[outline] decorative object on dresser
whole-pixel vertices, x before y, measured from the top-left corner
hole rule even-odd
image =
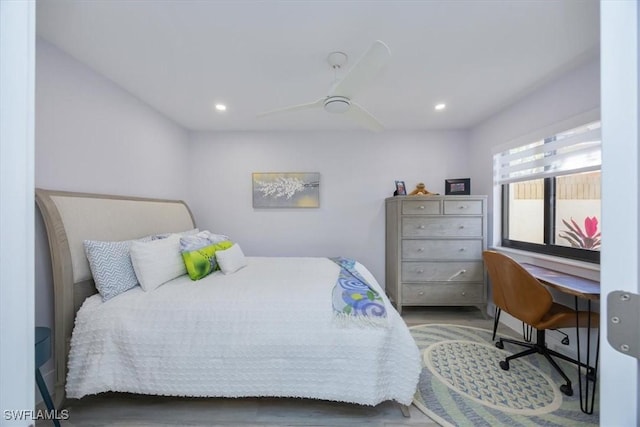
[[[406,194],[406,189],[405,182],[403,181],[396,180],[395,183],[396,189],[393,194],[395,196],[407,195]]]
[[[386,291],[400,313],[403,306],[477,306],[485,315],[487,302],[486,279],[481,252],[487,248],[486,228],[487,196],[444,196],[430,195],[422,196],[391,197],[386,199]]]
[[[433,194],[437,195],[439,193],[433,193],[427,190],[425,184],[421,182],[417,184],[416,183],[416,187],[411,193],[410,191],[409,195],[428,195]]]
[[[470,195],[470,178],[466,178],[462,179],[449,179],[445,180],[445,195]]]

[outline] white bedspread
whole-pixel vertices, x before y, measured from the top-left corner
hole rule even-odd
[[[384,297],[388,313],[389,327],[345,327],[334,321],[331,299],[331,291],[338,276],[339,266],[326,258],[270,258],[248,257],[248,266],[233,274],[226,276],[218,272],[196,282],[183,276],[161,286],[153,292],[145,292],[137,287],[104,303],[98,294],[88,298],[78,312],[71,342],[66,389],[69,398],[109,391],[159,395],[236,397],[267,396],[313,398],[373,405],[389,399],[409,405],[416,390],[420,368],[419,351],[404,322]],[[365,267],[357,263],[358,271],[384,295],[383,290]]]

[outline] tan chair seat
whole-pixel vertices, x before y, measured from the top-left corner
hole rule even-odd
[[[551,307],[547,313],[542,318],[539,322],[535,322],[532,326],[537,329],[547,329],[572,328],[576,326],[576,314],[575,310],[563,305],[553,302]],[[589,326],[589,313],[585,311],[578,311],[578,317],[579,327],[585,327]],[[592,313],[590,323],[591,327],[597,327],[599,324],[599,317],[598,313]]]

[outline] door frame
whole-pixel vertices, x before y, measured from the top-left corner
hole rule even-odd
[[[600,405],[600,425],[613,426],[626,426],[639,425],[639,360],[619,352],[611,347],[607,340],[607,295],[616,289],[640,294],[638,261],[640,252],[639,213],[639,122],[639,75],[638,71],[640,10],[637,1],[620,1],[600,0],[601,38],[601,101],[602,123],[602,226],[603,230],[601,268],[601,332]],[[640,325],[630,325],[637,329]]]

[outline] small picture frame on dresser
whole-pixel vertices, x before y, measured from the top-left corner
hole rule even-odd
[[[394,196],[406,195],[406,189],[405,182],[396,180],[395,183],[396,189],[394,193]]]
[[[470,178],[466,178],[462,179],[445,179],[445,195],[470,195]]]

